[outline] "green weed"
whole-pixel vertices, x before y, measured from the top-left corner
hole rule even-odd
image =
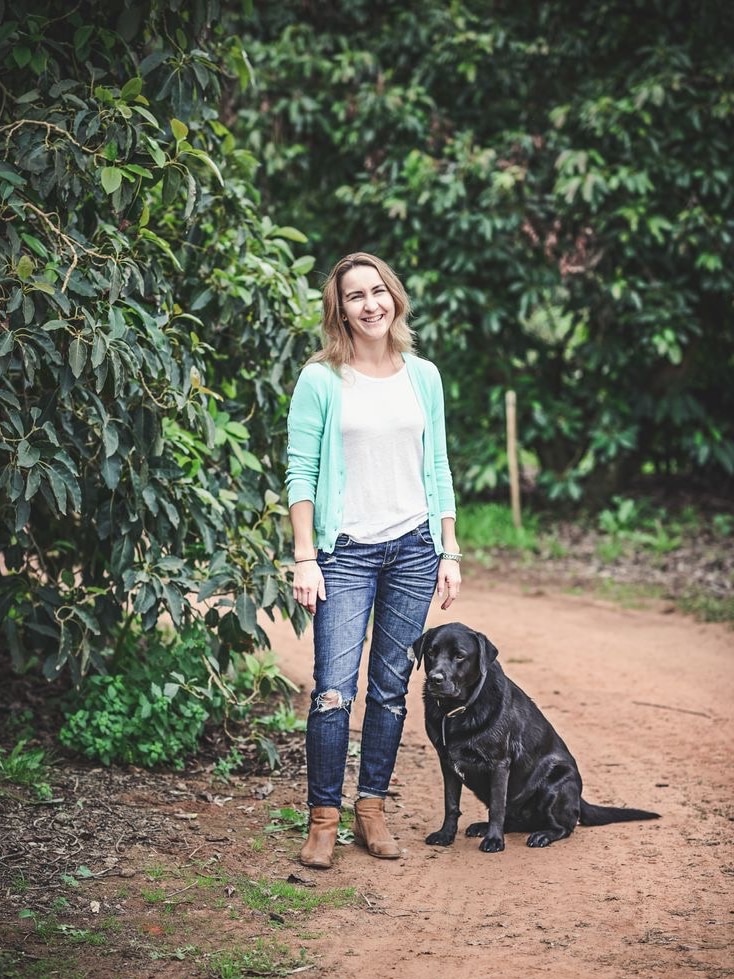
[[[290,807],[285,807],[270,811],[270,821],[264,828],[264,833],[272,833],[294,831],[306,836],[308,828],[308,812]],[[353,815],[349,810],[343,810],[340,817],[340,821],[337,833],[337,843],[343,845],[353,842],[353,833],[352,829]]]
[[[214,780],[223,782],[229,784],[235,771],[242,768],[244,761],[244,756],[236,748],[232,748],[228,754],[224,757],[219,759],[213,767],[212,774]]]
[[[0,782],[6,782],[32,789],[37,799],[42,800],[49,800],[52,796],[51,788],[48,782],[49,772],[49,762],[46,751],[41,747],[29,748],[27,739],[20,739],[9,753],[4,749],[0,747]]]
[[[270,732],[283,733],[291,733],[304,732],[306,728],[306,720],[300,717],[290,705],[285,704],[281,704],[272,713],[255,719],[255,724]]]
[[[248,951],[223,951],[213,955],[208,964],[208,974],[215,979],[243,979],[247,976],[255,975],[268,976],[284,976],[310,965],[305,948],[299,949],[297,955],[284,945],[275,941],[258,938]]]
[[[105,934],[94,930],[78,928],[65,924],[56,924],[55,929],[56,935],[67,939],[75,944],[81,944],[95,946],[104,946],[107,942],[107,938]]]
[[[654,507],[647,501],[614,496],[611,501],[613,505],[601,511],[596,520],[599,530],[613,540],[626,540],[635,545],[659,554],[666,554],[681,547],[683,529],[691,531],[697,521],[689,510],[675,521],[664,508]]]
[[[152,881],[163,879],[170,875],[170,871],[163,867],[157,865],[146,870],[146,877]]]
[[[19,896],[23,895],[28,891],[29,885],[27,879],[23,873],[19,872],[10,880],[10,887],[11,893]]]

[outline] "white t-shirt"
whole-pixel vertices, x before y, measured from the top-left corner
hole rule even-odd
[[[341,425],[346,472],[345,497],[341,532],[362,543],[378,543],[394,539],[413,529],[426,519],[428,511],[423,475],[423,437],[425,419],[405,366],[391,377],[375,378],[359,373],[346,364],[342,370],[342,410]]]

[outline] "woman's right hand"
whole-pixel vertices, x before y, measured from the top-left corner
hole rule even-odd
[[[295,565],[293,587],[293,595],[296,601],[313,614],[316,610],[317,599],[326,600],[325,582],[319,565],[315,559],[306,561],[300,561]]]

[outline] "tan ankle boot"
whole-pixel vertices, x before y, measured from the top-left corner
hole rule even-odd
[[[330,869],[333,862],[332,858],[337,835],[340,813],[337,807],[314,807],[310,809],[308,837],[300,852],[300,861],[303,865],[315,868],[324,869]]]
[[[399,847],[387,828],[384,813],[384,800],[380,798],[359,798],[355,804],[355,818],[354,833],[355,841],[364,845],[373,856],[385,859],[394,859],[400,856]]]

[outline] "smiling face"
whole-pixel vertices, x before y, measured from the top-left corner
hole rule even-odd
[[[396,306],[391,294],[376,268],[370,265],[356,265],[345,272],[340,281],[340,296],[342,313],[351,332],[353,342],[358,346],[362,343],[378,343],[386,340],[395,316]]]

